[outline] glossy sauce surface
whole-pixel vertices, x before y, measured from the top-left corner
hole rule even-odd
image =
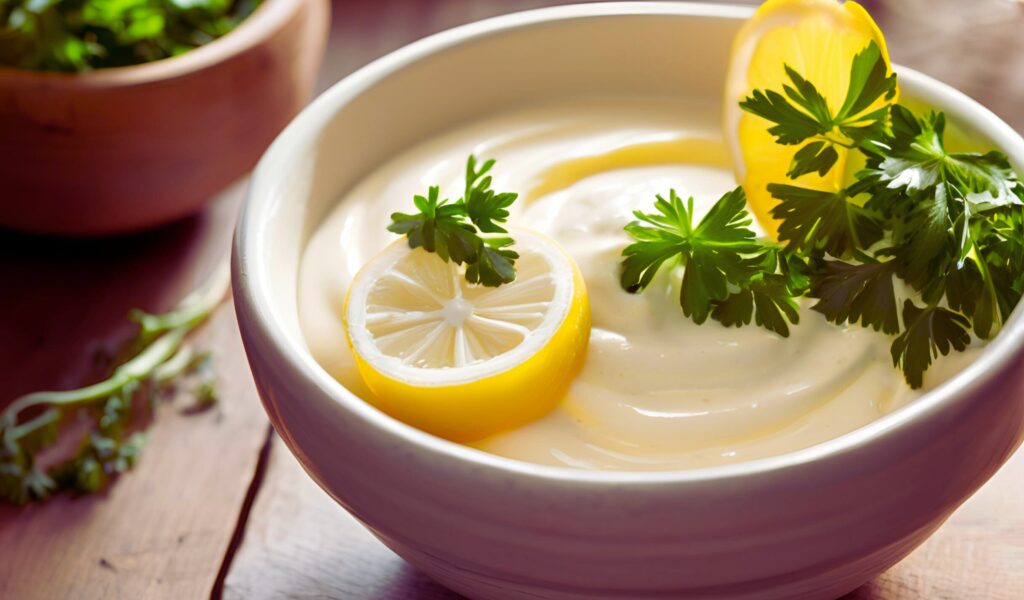
[[[558,409],[536,422],[473,444],[484,451],[532,462],[590,469],[667,469],[703,467],[769,456],[807,447],[847,433],[912,400],[920,393],[909,390],[888,356],[889,338],[862,327],[835,327],[803,303],[800,322],[786,339],[759,327],[727,328],[713,321],[698,326],[683,315],[678,304],[678,275],[664,268],[646,293],[627,294],[618,283],[620,252],[631,241],[622,229],[636,209],[650,210],[655,194],[667,195],[670,188],[695,199],[698,217],[735,184],[713,107],[658,100],[607,99],[537,107],[471,124],[430,140],[392,159],[350,191],[316,231],[303,257],[298,290],[300,319],[310,350],[323,367],[357,395],[369,394],[358,377],[346,341],[340,314],[349,282],[361,266],[396,236],[385,231],[391,212],[411,210],[411,197],[438,183],[449,197],[460,195],[466,155],[496,158],[494,189],[521,192],[510,222],[542,231],[561,243],[579,265],[587,285],[594,322],[586,362]],[[926,377],[926,389],[939,384],[973,359],[978,348],[937,361]]]

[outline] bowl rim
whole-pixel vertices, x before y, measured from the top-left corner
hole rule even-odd
[[[276,33],[305,4],[324,0],[262,0],[255,10],[232,30],[217,38],[180,55],[138,64],[104,68],[83,72],[38,71],[7,66],[0,66],[0,82],[8,86],[44,84],[58,92],[76,88],[112,87],[136,85],[175,78],[205,69],[230,59],[256,46]]]
[[[1016,308],[999,334],[986,345],[981,355],[955,376],[915,400],[855,430],[813,446],[773,456],[712,467],[647,471],[589,470],[537,464],[496,455],[439,438],[394,419],[352,394],[315,361],[299,334],[297,339],[274,316],[268,296],[272,287],[266,267],[259,267],[269,224],[265,214],[276,204],[267,190],[276,188],[275,165],[296,149],[303,150],[314,141],[335,112],[377,82],[421,59],[471,40],[514,29],[565,20],[637,15],[656,15],[744,19],[753,13],[754,7],[740,5],[655,1],[631,2],[620,1],[556,6],[507,14],[463,25],[423,38],[375,60],[332,86],[311,104],[279,135],[258,164],[236,227],[232,258],[233,294],[240,326],[247,330],[247,352],[255,345],[272,350],[271,360],[361,421],[361,426],[372,427],[432,458],[501,472],[506,475],[566,483],[602,486],[662,486],[689,483],[716,483],[789,470],[828,459],[843,459],[893,437],[910,424],[940,418],[1001,373],[1024,344],[1024,303]],[[902,83],[909,83],[914,95],[953,114],[1008,155],[1018,171],[1024,167],[1024,140],[1011,127],[978,102],[947,85],[911,69],[894,65]],[[295,452],[286,424],[275,422],[288,446]],[[277,410],[267,410],[272,422],[277,419]]]

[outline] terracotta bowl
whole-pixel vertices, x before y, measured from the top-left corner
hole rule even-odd
[[[942,386],[865,427],[822,444],[780,456],[714,468],[657,472],[594,472],[536,465],[491,455],[428,435],[388,417],[345,389],[314,360],[304,342],[297,319],[296,284],[300,256],[312,232],[348,189],[400,150],[470,120],[530,103],[597,94],[663,96],[720,102],[732,38],[750,10],[733,6],[659,2],[632,2],[569,6],[510,15],[460,28],[411,44],[352,75],[321,96],[277,139],[256,170],[236,236],[233,287],[243,339],[263,403],[275,427],[311,476],[390,548],[440,582],[470,598],[492,600],[828,600],[849,592],[899,561],[922,542],[1009,457],[1024,436],[1024,307],[1020,307],[975,362]],[[898,68],[903,94],[946,111],[950,119],[1007,152],[1019,169],[1024,165],[1024,141],[1008,125],[965,95],[910,69]],[[474,94],[465,94],[464,73],[475,73]]]
[[[266,0],[236,31],[181,56],[136,66],[96,70],[86,74],[38,73],[0,67],[0,226],[38,233],[81,236],[128,232],[164,223],[194,212],[219,191],[251,169],[271,141],[309,99],[324,50],[329,22],[329,0]]]

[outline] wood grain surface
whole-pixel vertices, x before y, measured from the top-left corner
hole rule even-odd
[[[184,414],[185,396],[161,405],[140,464],[101,495],[20,508],[0,507],[0,600],[218,597],[242,599],[449,600],[457,597],[405,565],[316,487],[277,439],[266,447],[268,427],[251,382],[230,306],[224,305],[196,340],[215,350],[222,403],[217,410],[196,415]],[[0,231],[0,404],[34,389],[76,387],[93,375],[90,356],[97,347],[111,346],[131,333],[123,315],[133,306],[154,310],[170,307],[224,258],[243,188],[236,187],[223,195],[199,216],[157,231],[131,237],[87,242],[59,242]],[[1024,38],[1024,10],[1010,0],[894,0],[865,2],[886,31],[894,59],[963,89],[1019,129],[1024,125]],[[1024,453],[1019,453],[926,544],[897,567],[849,596],[846,600],[1018,600],[1024,597]],[[320,89],[375,58],[429,33],[496,14],[554,3],[546,0],[339,0],[334,3],[334,25]]]
[[[0,504],[0,597],[6,600],[205,598],[211,593],[230,545],[268,430],[247,366],[232,309],[226,303],[194,338],[197,348],[212,348],[221,400],[213,410],[191,415],[188,395],[160,403],[138,466],[102,494],[80,498],[58,497],[45,504],[17,508]],[[98,346],[113,348],[132,333],[125,316],[133,306],[158,311],[171,306],[227,257],[231,231],[244,187],[239,184],[213,203],[204,214],[157,232],[93,242],[61,242],[6,233],[0,236],[0,278],[8,287],[0,296],[0,364],[5,365],[0,384],[0,404],[30,390],[76,387],[91,377],[91,358]]]
[[[380,543],[351,516],[341,508],[309,478],[281,440],[274,436],[263,483],[252,508],[244,540],[225,582],[224,599],[229,600],[296,598],[402,600],[447,600],[460,597],[441,587],[408,565]]]
[[[313,599],[378,600],[453,600],[461,597],[440,587],[393,555],[310,479],[279,438],[275,437],[263,482],[250,514],[244,540],[227,577],[224,596],[227,600]],[[1019,600],[1024,597],[1024,454],[1019,452],[993,479],[942,527],[926,544],[892,570],[847,596],[844,600]]]

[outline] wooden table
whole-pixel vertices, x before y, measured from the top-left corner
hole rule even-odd
[[[199,342],[214,349],[222,399],[215,411],[188,415],[186,397],[161,404],[140,465],[102,494],[78,499],[60,497],[44,505],[0,508],[0,598],[21,600],[63,598],[327,598],[351,600],[456,598],[393,556],[312,483],[269,428],[250,379],[231,307],[225,304],[199,335]],[[163,229],[121,239],[86,242],[61,242],[0,233],[0,365],[0,403],[34,389],[75,387],[89,377],[91,351],[131,334],[123,317],[130,308],[166,309],[225,257],[244,182],[215,200],[203,214]],[[895,59],[964,89],[1020,130],[1024,122],[1024,10],[1008,0],[958,1],[897,0],[867,3],[886,30]],[[897,567],[849,596],[849,600],[969,599],[1018,600],[1024,597],[1024,454],[1020,452],[925,545]],[[379,55],[433,31],[502,12],[552,3],[537,0],[441,1],[349,0],[336,3],[334,34],[323,73],[322,88]]]

